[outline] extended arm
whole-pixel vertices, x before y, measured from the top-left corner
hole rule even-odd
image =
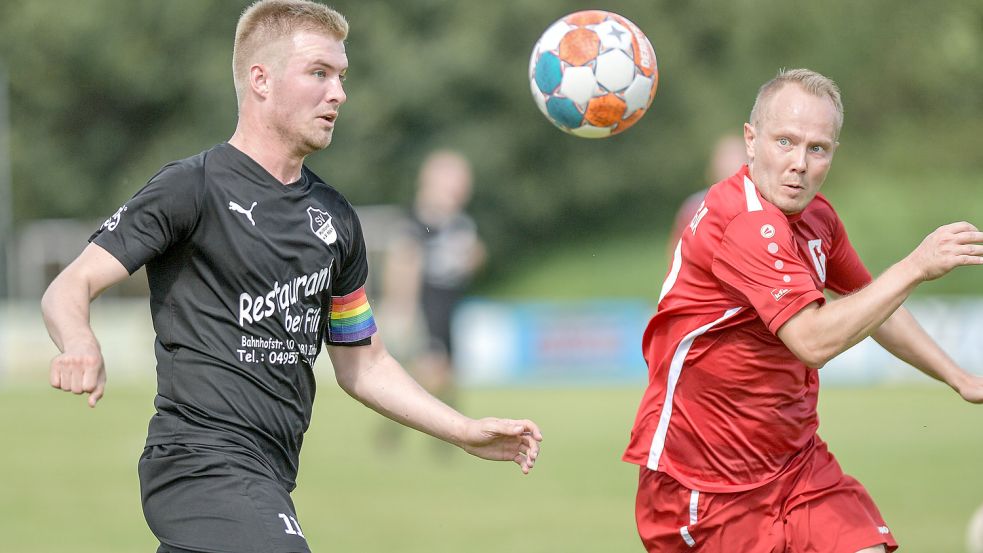
[[[129,273],[118,260],[96,244],[89,244],[78,257],[55,278],[47,289],[41,301],[42,313],[49,335],[61,353],[52,360],[50,367],[50,385],[76,394],[89,393],[89,407],[94,407],[104,393],[106,376],[100,346],[89,324],[89,305],[104,290],[127,277]]]
[[[872,335],[875,340],[890,353],[931,377],[943,382],[950,386],[966,400],[975,403],[983,403],[983,377],[972,375],[965,371],[941,349],[939,345],[927,334],[907,309],[902,306],[878,329]]]
[[[983,234],[970,224],[963,222],[942,226],[931,234],[908,256],[891,267],[864,289],[843,298],[829,302],[820,307],[813,304],[793,316],[778,330],[777,335],[796,356],[811,367],[821,367],[829,360],[873,333],[898,309],[916,286],[922,282],[939,278],[958,266],[983,264]]]
[[[475,420],[464,416],[426,392],[387,351],[378,336],[373,336],[371,345],[349,347],[329,345],[328,350],[338,383],[347,393],[367,406],[393,420],[458,446],[471,454],[485,459],[515,461],[524,473],[528,473],[534,466],[542,436],[538,428],[532,421],[490,418]]]

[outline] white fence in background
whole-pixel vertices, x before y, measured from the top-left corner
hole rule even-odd
[[[497,302],[475,299],[464,304],[454,319],[455,359],[462,385],[474,386],[573,385],[644,385],[647,375],[640,351],[640,337],[652,309],[646,301],[600,299],[562,302]],[[100,298],[92,307],[92,324],[101,343],[111,379],[154,377],[153,334],[147,299]],[[926,329],[952,357],[970,371],[983,375],[983,297],[951,298],[916,298],[906,304]],[[37,301],[0,304],[0,382],[29,379],[45,383],[49,360],[58,353],[45,332]],[[869,338],[829,363],[821,372],[823,385],[857,385],[896,381],[928,381],[926,376],[898,361]],[[398,342],[399,337],[389,336],[387,342]],[[318,364],[328,365],[326,354]]]

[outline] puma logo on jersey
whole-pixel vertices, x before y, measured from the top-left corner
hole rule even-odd
[[[257,204],[257,202],[253,202],[249,210],[244,209],[241,205],[233,201],[229,201],[229,210],[240,213],[246,216],[251,224],[255,227],[255,222],[252,216],[252,211]]]
[[[826,279],[826,256],[822,249],[822,239],[814,239],[808,241],[808,248],[810,253],[818,276],[821,282],[825,283]]]

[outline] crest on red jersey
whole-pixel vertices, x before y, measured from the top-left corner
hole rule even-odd
[[[826,280],[826,262],[827,258],[822,249],[822,239],[814,239],[808,241],[808,246],[818,277],[824,284]]]

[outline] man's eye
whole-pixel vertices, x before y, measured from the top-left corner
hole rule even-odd
[[[823,153],[826,149],[822,146],[815,145],[810,149],[815,153]]]
[[[782,138],[778,139],[778,144],[781,146],[786,147],[791,145],[791,141],[787,138]]]
[[[323,70],[315,70],[313,73],[314,76],[318,78],[325,78],[327,73]]]

